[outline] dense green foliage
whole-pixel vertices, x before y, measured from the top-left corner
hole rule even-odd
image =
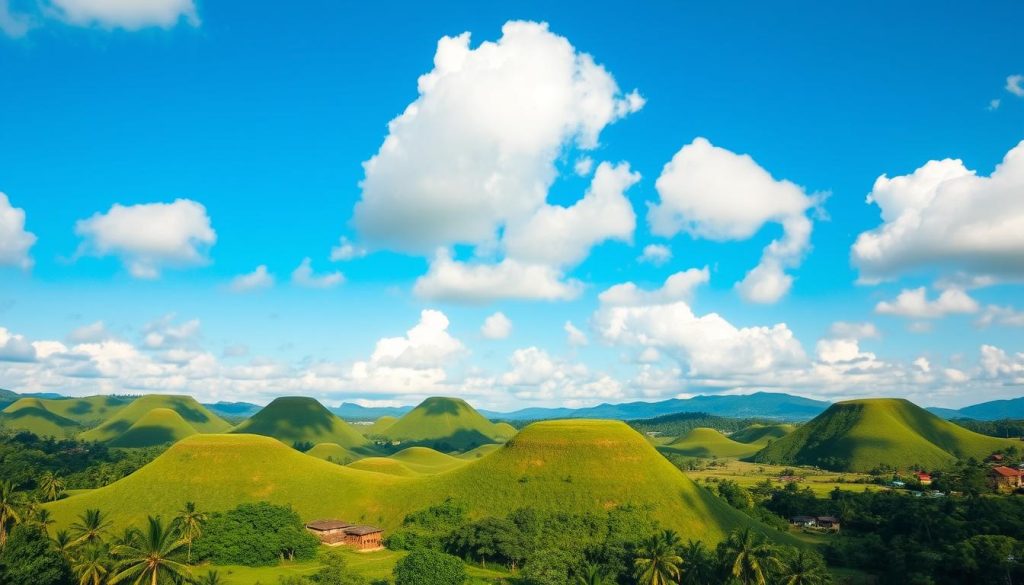
[[[65,585],[71,583],[72,574],[68,561],[51,547],[50,541],[41,527],[28,524],[19,524],[12,529],[5,545],[0,551],[0,583],[7,585]]]
[[[979,420],[960,418],[955,418],[950,421],[973,432],[995,437],[1013,439],[1024,437],[1024,420],[1015,419],[985,420]]]
[[[878,468],[908,469],[916,466],[930,470],[946,468],[954,464],[958,458],[983,457],[1006,448],[1011,442],[977,434],[940,418],[905,400],[899,399],[869,399],[836,403],[820,415],[784,437],[772,442],[754,456],[753,460],[765,463],[809,465],[841,471],[867,471]]]
[[[466,581],[466,572],[463,563],[456,557],[437,551],[429,549],[417,549],[398,562],[394,569],[395,585],[460,585]]]
[[[730,439],[743,443],[752,443],[765,444],[770,441],[781,438],[785,436],[797,428],[796,425],[788,424],[753,424],[745,428],[729,435]]]
[[[200,537],[193,542],[192,555],[199,560],[208,560],[218,564],[234,564],[252,566],[264,566],[276,564],[279,560],[309,559],[315,556],[319,541],[306,531],[297,513],[291,508],[264,503],[244,504],[226,512],[211,514]]]

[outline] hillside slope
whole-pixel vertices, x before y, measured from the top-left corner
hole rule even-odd
[[[765,444],[770,441],[778,439],[788,434],[797,428],[794,424],[775,424],[771,425],[759,424],[753,424],[728,436],[729,439],[742,443],[755,444]]]
[[[51,411],[46,407],[43,400],[36,398],[20,398],[0,412],[0,428],[5,428],[17,431],[28,431],[42,437],[68,438],[76,434],[81,428],[78,423]]]
[[[154,409],[168,409],[174,411],[198,433],[214,433],[227,431],[230,425],[209,411],[190,396],[153,394],[141,396],[122,408],[100,425],[81,434],[79,439],[104,442],[114,440],[119,437]]]
[[[361,458],[363,455],[355,453],[335,443],[318,443],[306,452],[307,455],[339,464],[345,465]]]
[[[427,399],[382,431],[382,435],[390,440],[429,446],[444,451],[466,451],[487,443],[503,442],[511,437],[506,426],[495,425],[463,400],[454,398],[434,397]]]
[[[176,411],[168,408],[155,408],[145,414],[122,434],[109,441],[109,446],[125,448],[140,448],[173,443],[192,435],[197,434],[197,430],[192,426]]]
[[[681,455],[694,457],[737,458],[750,456],[759,450],[761,446],[738,442],[733,440],[714,429],[706,428],[695,428],[685,435],[660,448],[666,451],[676,453]]]
[[[365,437],[327,409],[315,399],[303,397],[282,397],[276,399],[250,418],[229,431],[230,433],[263,435],[276,438],[288,445],[299,443],[334,443],[345,449],[364,447],[369,443]]]
[[[982,458],[993,452],[1006,448],[1011,442],[974,433],[942,419],[904,399],[866,399],[836,403],[823,413],[786,436],[771,443],[753,457],[754,461],[767,463],[813,465],[828,469],[844,471],[867,471],[882,466],[906,469],[915,464],[928,469],[940,469],[951,465],[960,457],[972,456]]]
[[[444,473],[415,477],[405,477],[335,465],[301,453],[273,439],[254,435],[195,435],[180,441],[139,471],[111,485],[44,505],[53,513],[55,529],[66,528],[84,509],[95,508],[111,511],[115,529],[142,522],[147,515],[172,515],[185,501],[195,501],[200,510],[225,510],[244,502],[264,501],[292,505],[303,519],[334,518],[377,524],[390,531],[398,527],[406,514],[437,504],[450,497],[464,503],[472,516],[503,515],[525,505],[547,510],[571,512],[600,512],[621,504],[647,505],[662,525],[689,534],[700,534],[713,543],[735,527],[758,524],[700,488],[654,450],[643,437],[622,423],[601,421],[558,421],[533,424],[504,446],[486,456]]]

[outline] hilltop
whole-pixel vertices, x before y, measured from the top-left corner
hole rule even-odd
[[[8,428],[17,431],[28,431],[42,437],[69,438],[82,429],[77,422],[49,410],[41,399],[35,398],[20,398],[0,412],[0,427]]]
[[[708,428],[695,428],[685,435],[662,447],[663,450],[687,456],[695,457],[736,458],[746,457],[755,453],[760,449],[760,445],[753,445],[735,441],[714,429]]]
[[[335,463],[345,465],[358,459],[363,456],[353,452],[335,443],[318,443],[306,452],[307,455],[326,460]]]
[[[778,439],[785,436],[797,428],[794,424],[775,424],[771,425],[759,424],[753,424],[743,429],[733,433],[728,436],[729,439],[742,443],[755,444],[765,444],[770,441]]]
[[[155,409],[167,409],[175,412],[197,433],[214,433],[227,431],[230,425],[212,413],[190,396],[153,394],[139,397],[118,410],[104,422],[95,428],[82,433],[78,438],[85,440],[106,442],[115,440]],[[167,436],[182,432],[179,424],[179,428],[171,428],[167,430]],[[164,422],[168,422],[166,417],[158,417]]]
[[[319,518],[343,518],[350,521],[379,524],[389,531],[398,527],[405,516],[451,497],[466,505],[471,516],[504,515],[524,505],[564,512],[602,512],[614,506],[629,504],[648,506],[663,526],[691,534],[700,533],[713,543],[737,526],[761,526],[701,489],[661,456],[640,435],[622,423],[602,421],[555,421],[530,425],[505,446],[444,473],[406,477],[336,465],[301,453],[275,440],[257,435],[196,435],[181,440],[145,467],[116,483],[45,505],[53,513],[56,528],[65,528],[81,512],[89,507],[111,511],[115,529],[143,521],[147,515],[172,515],[185,501],[194,501],[204,511],[226,510],[244,502],[264,501],[292,505],[304,520]],[[393,470],[399,468],[391,463],[383,463]],[[324,497],[341,493],[345,497]]]
[[[369,425],[361,425],[356,427],[367,437],[382,436],[386,430],[396,422],[398,421],[398,418],[393,416],[382,416]]]
[[[904,469],[917,465],[930,469],[947,467],[959,458],[971,456],[982,458],[1011,444],[1009,441],[977,434],[942,419],[904,399],[865,399],[835,403],[823,413],[786,436],[774,441],[753,457],[754,461],[766,463],[811,465],[840,471],[867,471],[882,466]]]
[[[464,400],[453,398],[433,397],[427,399],[387,427],[381,434],[389,440],[430,446],[445,451],[460,451],[472,449],[483,444],[506,441],[511,436],[508,431],[508,427],[499,427],[478,412]]]
[[[232,433],[264,435],[275,438],[290,446],[303,443],[315,444],[322,443],[334,443],[345,449],[350,449],[367,446],[368,442],[362,435],[345,422],[331,412],[315,399],[303,397],[282,397],[274,400],[250,418],[229,431]]]
[[[173,443],[186,437],[197,434],[197,430],[184,419],[177,411],[167,408],[154,408],[144,415],[123,433],[110,441],[109,445],[114,447],[131,448],[139,448]]]

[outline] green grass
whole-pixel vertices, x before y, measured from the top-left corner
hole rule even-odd
[[[362,457],[362,455],[353,452],[335,443],[319,443],[305,453],[306,454],[320,459],[327,460],[340,464],[346,464]]]
[[[97,427],[84,432],[79,436],[82,440],[101,441],[114,441],[154,409],[168,409],[174,411],[198,433],[214,433],[223,432],[230,428],[229,424],[212,413],[190,396],[178,395],[160,395],[154,394],[140,397],[118,410],[109,418]]]
[[[386,428],[381,434],[390,440],[405,443],[426,445],[446,451],[460,451],[469,450],[483,444],[505,441],[512,436],[505,426],[496,425],[483,416],[463,400],[454,398],[433,397],[429,398]]]
[[[365,436],[381,436],[392,425],[399,420],[397,417],[391,416],[382,416],[369,425],[361,425],[356,428],[362,432]]]
[[[460,454],[456,455],[456,457],[472,461],[483,457],[500,449],[503,446],[499,444],[486,444]]]
[[[836,488],[849,491],[860,492],[869,488],[878,489],[879,485],[865,482],[871,477],[864,474],[844,472],[833,472],[810,468],[794,468],[786,466],[753,463],[735,460],[729,460],[722,464],[700,470],[683,472],[689,477],[700,484],[706,482],[710,485],[717,481],[730,480],[744,487],[749,488],[767,479],[779,488],[785,486],[778,478],[792,471],[805,479],[797,484],[800,488],[809,487],[818,497],[826,497]]]
[[[867,471],[882,465],[905,469],[917,464],[929,470],[947,468],[959,458],[972,457],[982,458],[993,452],[1004,449],[1015,442],[977,434],[942,419],[904,399],[867,399],[835,403],[823,413],[786,436],[771,443],[753,457],[754,461],[767,463],[811,465],[828,469],[850,471]]]
[[[44,399],[34,399],[50,412],[75,422],[84,427],[92,427],[100,424],[133,401],[133,398],[119,397],[103,395],[92,396],[77,398]]]
[[[770,441],[782,438],[797,428],[796,425],[788,424],[754,424],[729,435],[729,439],[742,443],[759,444],[764,445]]]
[[[450,470],[465,464],[465,460],[425,447],[408,447],[390,456],[390,458],[403,464],[414,471],[427,474],[438,473]]]
[[[297,443],[334,443],[348,450],[364,448],[369,444],[365,437],[314,399],[303,397],[282,397],[276,399],[253,416],[230,431],[232,433],[263,435],[276,438],[289,445]]]
[[[0,427],[6,428],[17,431],[28,431],[42,437],[69,438],[82,429],[77,422],[62,416],[48,409],[43,401],[37,398],[29,397],[20,399],[6,407],[0,414]]]
[[[740,458],[752,455],[760,449],[760,445],[752,445],[735,441],[714,429],[699,427],[693,429],[683,436],[660,448],[666,451],[692,457],[715,458]]]
[[[109,442],[110,446],[126,448],[140,448],[172,443],[197,433],[196,429],[187,422],[177,411],[166,408],[155,408],[146,413],[126,431]]]
[[[369,457],[358,460],[348,465],[349,468],[404,477],[415,477],[421,475],[419,472],[413,470],[399,461],[386,457]]]
[[[715,542],[737,526],[756,525],[751,519],[699,488],[627,425],[612,421],[546,421],[530,425],[504,447],[446,472],[409,478],[354,469],[307,456],[274,439],[255,435],[196,435],[181,440],[148,465],[116,483],[45,505],[54,514],[54,529],[66,528],[84,509],[97,508],[110,512],[115,531],[127,525],[140,525],[148,514],[169,517],[187,501],[193,501],[204,511],[226,510],[244,502],[266,501],[293,506],[303,519],[332,518],[379,525],[393,531],[406,515],[452,497],[466,505],[471,517],[506,514],[525,505],[552,511],[574,512],[600,511],[627,504],[646,506],[662,525]]]

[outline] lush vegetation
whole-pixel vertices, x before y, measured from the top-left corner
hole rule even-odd
[[[306,530],[297,513],[290,508],[263,503],[243,504],[224,513],[212,513],[194,544],[193,555],[196,560],[207,560],[219,565],[232,564],[255,566],[273,565],[282,559],[293,560],[313,559],[320,542]]]
[[[974,433],[936,416],[903,399],[870,399],[835,403],[823,413],[786,436],[771,443],[753,457],[757,462],[797,465],[812,465],[833,470],[866,471],[880,467],[905,469],[915,466],[931,470],[945,468],[955,463],[958,459],[972,456],[982,458],[1013,443]]]
[[[752,455],[761,449],[761,444],[748,444],[735,441],[714,429],[702,427],[698,427],[661,448],[666,451],[689,457],[740,458]]]
[[[168,408],[155,408],[146,413],[124,432],[109,442],[112,447],[134,448],[147,447],[174,443],[183,438],[196,434],[198,431],[191,425],[177,412]]]
[[[1016,439],[1024,437],[1024,420],[1014,419],[986,420],[980,420],[961,418],[950,419],[954,423],[973,432],[999,438]]]
[[[796,425],[790,424],[764,424],[756,423],[749,426],[729,435],[730,439],[743,443],[754,443],[765,444],[770,441],[784,437],[791,432],[796,429]]]
[[[643,433],[671,437],[680,437],[696,428],[713,428],[725,432],[733,432],[740,431],[755,424],[772,424],[764,419],[734,418],[712,415],[701,412],[682,412],[648,419],[629,421],[630,426]]]
[[[232,433],[246,433],[273,437],[288,445],[296,446],[304,444],[311,446],[321,443],[333,443],[344,449],[348,450],[366,447],[369,443],[359,432],[328,410],[315,399],[302,397],[282,397],[274,400],[252,417],[231,430]]]
[[[93,441],[115,441],[129,430],[141,420],[148,417],[153,409],[166,409],[176,412],[184,422],[196,432],[203,433],[216,433],[225,431],[231,426],[226,422],[215,415],[191,397],[178,395],[160,395],[154,394],[139,397],[116,411],[113,415],[105,419],[103,423],[81,434],[79,439]],[[167,430],[165,436],[169,439],[162,442],[169,442],[176,432],[180,433],[180,429],[172,427]],[[159,428],[168,423],[165,416],[153,422]],[[161,431],[154,431],[156,435]]]
[[[405,445],[412,444],[426,446],[445,452],[469,450],[484,444],[505,441],[515,434],[515,429],[506,424],[496,425],[487,419],[462,399],[434,397],[427,399],[415,408],[379,431],[373,431],[388,441],[397,441]]]

